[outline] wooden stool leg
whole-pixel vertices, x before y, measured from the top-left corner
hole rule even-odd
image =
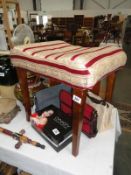
[[[92,92],[97,95],[99,95],[100,89],[100,81],[98,82],[97,83],[93,88]]]
[[[28,88],[27,77],[27,72],[26,70],[21,68],[17,68],[17,73],[18,77],[21,90],[22,94],[23,102],[25,108],[26,116],[27,121],[28,121],[30,120],[31,108],[29,94]]]
[[[75,88],[73,88],[73,138],[72,153],[75,156],[77,156],[79,151],[79,147],[80,137],[82,127],[83,117],[84,106],[86,98],[86,90],[79,89]]]
[[[109,102],[113,101],[112,100],[114,85],[115,85],[116,73],[114,72],[110,74],[107,78],[106,89],[105,100]]]

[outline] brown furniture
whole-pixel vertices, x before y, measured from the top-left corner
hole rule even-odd
[[[83,115],[83,110],[86,98],[86,94],[88,89],[92,87],[94,92],[98,94],[100,87],[100,82],[97,81],[104,77],[103,76],[107,77],[107,85],[106,90],[105,99],[110,102],[112,97],[113,89],[115,81],[115,76],[116,70],[120,67],[124,66],[126,62],[126,56],[122,49],[114,47],[88,48],[83,48],[79,46],[73,46],[66,43],[62,41],[51,41],[49,42],[37,43],[27,46],[20,46],[14,48],[11,53],[11,58],[12,62],[17,69],[20,84],[23,96],[23,102],[25,107],[26,115],[28,121],[30,120],[31,108],[27,83],[27,71],[30,70],[38,75],[42,75],[46,76],[50,78],[50,84],[52,85],[63,82],[69,85],[73,88],[73,139],[72,154],[77,157],[79,150],[80,136],[81,132]],[[117,59],[115,58],[119,59],[119,62],[113,61]],[[94,55],[95,50],[98,56]],[[64,53],[62,49],[67,49]],[[82,49],[84,53],[81,53]],[[83,58],[83,54],[87,54],[84,56]],[[73,52],[70,50],[73,49]],[[56,50],[56,53],[53,51]],[[68,48],[69,52],[67,52]]]

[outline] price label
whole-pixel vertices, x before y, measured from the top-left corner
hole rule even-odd
[[[60,134],[59,130],[56,128],[55,128],[51,131],[56,135]]]
[[[81,104],[81,98],[75,95],[73,95],[73,101],[74,101],[79,104]]]
[[[4,77],[5,75],[5,74],[0,72],[0,77]]]

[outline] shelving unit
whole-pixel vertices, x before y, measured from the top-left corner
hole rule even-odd
[[[9,49],[13,48],[14,46],[11,40],[12,34],[13,31],[10,29],[8,14],[8,9],[9,9],[11,4],[14,4],[15,6],[16,13],[18,21],[17,19],[17,23],[20,24],[22,23],[21,13],[20,15],[20,9],[19,2],[16,0],[0,0],[0,6],[3,10],[3,23],[5,30],[7,38],[7,41]]]
[[[89,29],[93,29],[94,23],[94,18],[92,17],[85,17],[83,22],[85,27],[87,27]]]

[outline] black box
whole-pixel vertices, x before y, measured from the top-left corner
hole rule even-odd
[[[5,56],[0,56],[0,85],[13,85],[17,83],[18,82],[16,70],[15,69],[12,65],[10,61],[10,59],[8,55],[3,55]]]
[[[49,118],[48,116],[48,121],[46,125],[45,125],[43,129],[41,129],[37,128],[33,123],[32,125],[33,127],[46,141],[58,152],[62,149],[68,144],[72,141],[72,118],[68,116],[64,113],[58,108],[52,105],[51,105],[39,111],[37,111],[38,115],[41,115],[44,111],[53,110],[54,112]]]

